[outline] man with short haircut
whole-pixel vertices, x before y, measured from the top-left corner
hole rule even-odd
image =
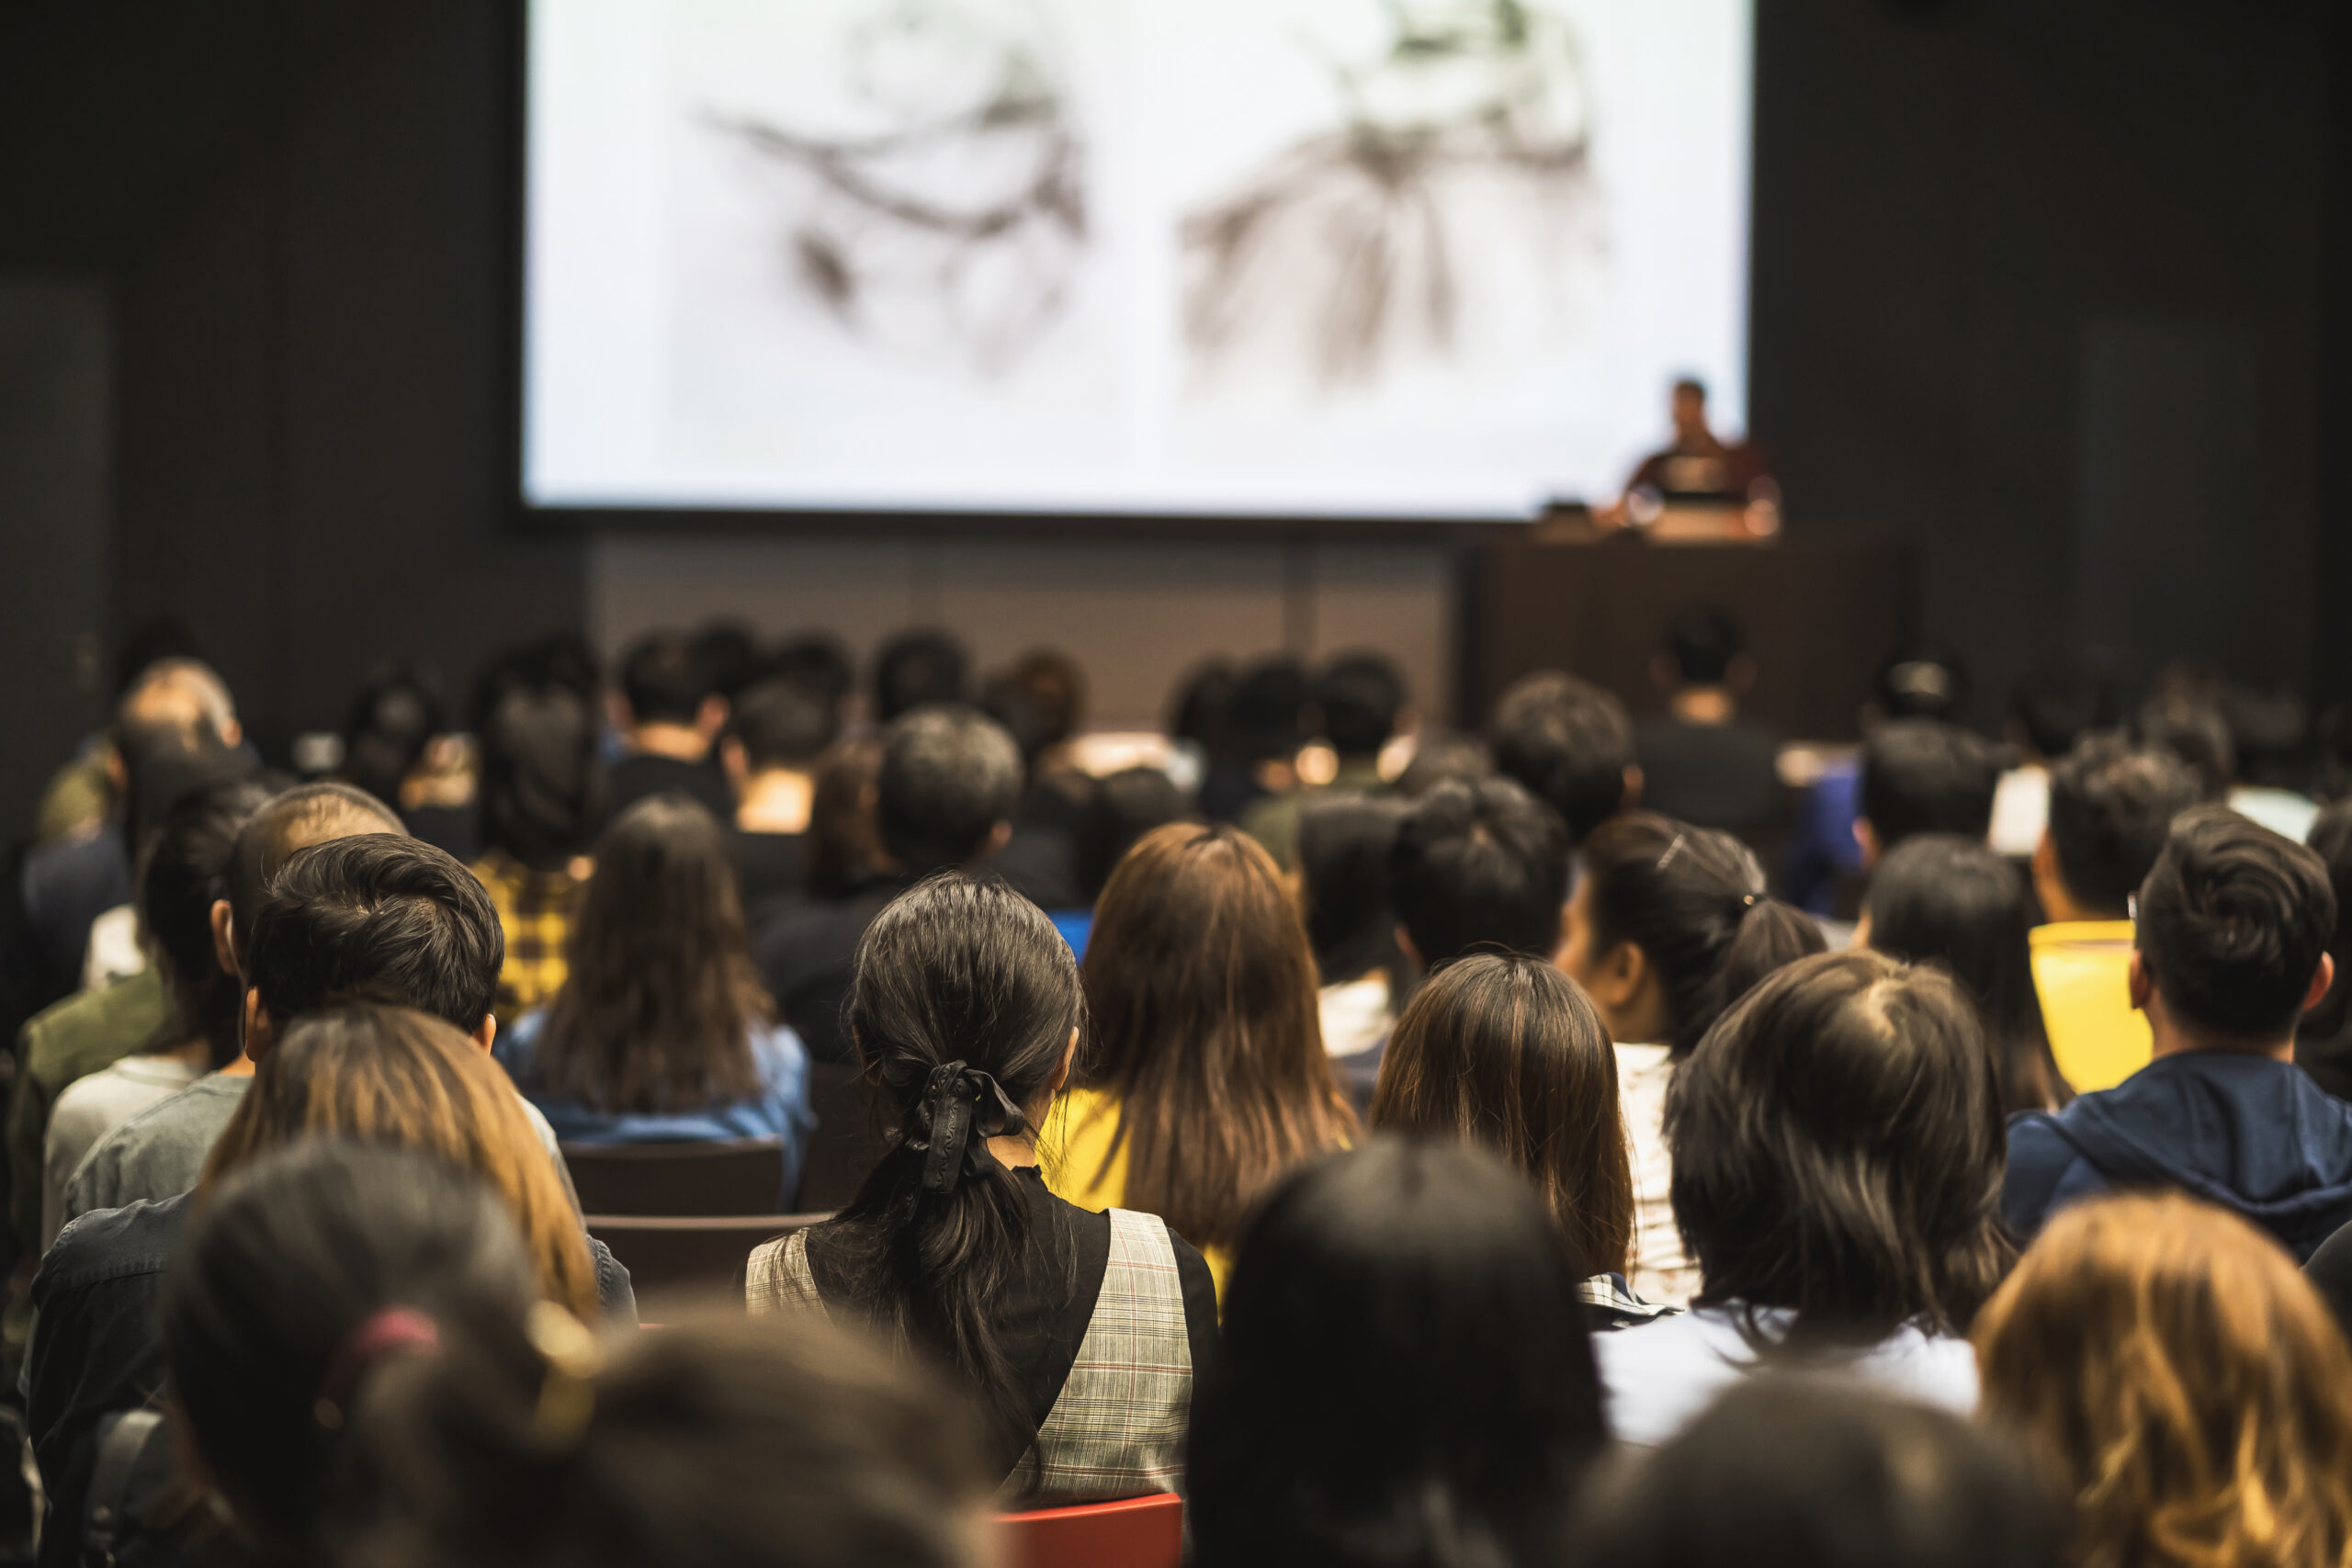
[[[1419,802],[1401,822],[1390,856],[1392,900],[1400,922],[1398,940],[1412,965],[1424,972],[1476,951],[1504,951],[1549,958],[1557,946],[1567,893],[1570,846],[1559,814],[1510,779],[1491,779],[1477,783],[1443,784]]]
[[[786,1023],[798,1032],[815,1062],[843,1062],[853,1054],[839,1020],[859,941],[875,916],[898,895],[937,871],[977,866],[1004,843],[1023,788],[1023,772],[1017,744],[1001,726],[967,706],[916,709],[893,722],[886,732],[876,786],[876,829],[887,862],[836,902],[789,912],[772,920],[754,939],[754,960]]]
[[[1243,812],[1239,825],[1264,846],[1285,871],[1295,869],[1298,818],[1306,798],[1317,790],[1378,791],[1385,786],[1379,768],[1383,752],[1396,735],[1406,707],[1406,690],[1401,673],[1385,656],[1370,652],[1341,655],[1315,675],[1311,695],[1322,739],[1330,747],[1336,762],[1332,777],[1317,784],[1261,795]]]
[[[1635,759],[1634,730],[1624,706],[1614,695],[1587,681],[1557,671],[1527,675],[1506,690],[1497,705],[1490,726],[1495,769],[1554,807],[1566,822],[1572,843],[1579,843],[1604,820],[1640,801],[1645,779]]]
[[[191,1189],[213,1144],[250,1086],[253,1059],[242,1054],[224,1066],[115,1125],[93,1145],[66,1182],[59,1216],[61,1224],[90,1210],[119,1207],[140,1199],[169,1196]],[[361,834],[405,836],[400,818],[390,807],[351,784],[327,782],[299,786],[274,796],[249,818],[236,835],[223,876],[225,895],[210,909],[214,958],[223,971],[241,977],[247,973],[243,954],[250,951],[253,928],[270,884],[293,854],[312,845]]]
[[[1668,693],[1668,716],[1641,724],[1635,745],[1643,777],[1643,802],[1647,807],[1691,824],[1753,837],[1770,825],[1781,807],[1777,737],[1739,716],[1739,704],[1757,674],[1739,624],[1718,607],[1696,607],[1678,615],[1668,627],[1663,648],[1653,662],[1654,677]]]
[[[820,756],[839,730],[830,704],[795,681],[771,677],[751,686],[733,703],[728,730],[719,746],[722,763],[737,801],[732,819],[741,896],[747,915],[756,920],[778,905],[805,892],[807,878],[806,836],[814,794],[813,772]]]
[[[2148,1015],[2154,1059],[2118,1087],[2079,1096],[2061,1113],[2021,1112],[2010,1124],[2003,1214],[2017,1235],[2030,1238],[2058,1208],[2114,1189],[2175,1189],[2237,1213],[2303,1259],[2352,1216],[2352,1108],[2325,1094],[2291,1060],[2297,1021],[2328,992],[2335,972],[2327,949],[2335,926],[2335,902],[2324,864],[2316,854],[2222,808],[2200,806],[2180,816],[2137,896],[2138,927],[2127,980],[2132,1004]]]
[[[875,718],[886,726],[921,707],[962,705],[968,698],[968,657],[963,646],[945,631],[912,628],[893,636],[875,652],[873,669]]]
[[[721,824],[731,820],[736,805],[721,775],[707,764],[711,748],[728,716],[728,705],[691,639],[676,632],[655,632],[630,647],[622,662],[618,690],[612,696],[612,719],[630,754],[608,770],[608,805],[614,816],[639,799],[664,793],[683,794],[701,803]]]
[[[2077,1092],[2112,1088],[2149,1062],[2153,1043],[2147,1019],[2131,1003],[2128,975],[2136,941],[2129,903],[2165,848],[2174,819],[2199,801],[2197,780],[2172,752],[2108,733],[2086,736],[2051,772],[2047,829],[2031,859],[2032,881],[2048,922],[2030,932],[2032,971],[2046,1028],[2062,1075]]]
[[[2042,664],[2022,677],[2013,691],[2005,735],[2018,755],[2016,764],[2002,773],[1996,795],[1989,840],[1996,852],[2020,861],[2033,855],[2047,829],[2050,771],[2086,734],[2117,723],[2120,708],[2113,684],[2079,661],[2064,660]]]
[[[1924,833],[1946,833],[1983,841],[1989,831],[1999,773],[1994,750],[1975,734],[1951,722],[1910,719],[1886,723],[1872,732],[1863,746],[1860,785],[1860,814],[1854,829],[1866,868],[1904,840]]]

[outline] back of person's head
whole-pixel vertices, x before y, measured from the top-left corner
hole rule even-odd
[[[1851,951],[1804,959],[1768,977],[1729,1011],[1676,1072],[1668,1093],[1664,1131],[1674,1162],[1671,1193],[1676,1220],[1704,1281],[1698,1301],[1793,1311],[1792,1343],[1876,1337],[1913,1321],[1943,1332],[1963,1333],[2010,1259],[1998,1213],[2007,1149],[1998,1086],[1973,1003],[1940,967],[1908,965],[1871,951]]]
[[[254,922],[250,946],[243,950],[245,980],[280,1033],[292,1021],[338,1004],[360,1001],[419,1010],[470,1033],[488,1017],[505,948],[500,919],[481,884],[464,864],[428,842],[380,832],[317,842],[292,853],[271,883]]]
[[[715,693],[711,674],[689,637],[676,631],[656,631],[640,637],[624,653],[619,671],[619,686],[634,724],[664,723],[685,725],[695,723],[706,699]]]
[[[1663,652],[1677,681],[1685,686],[1717,686],[1728,681],[1733,662],[1746,652],[1746,635],[1736,618],[1719,606],[1704,605],[1685,609],[1670,619],[1663,639]]]
[[[619,815],[601,838],[568,942],[568,977],[550,1004],[526,1087],[607,1113],[678,1113],[757,1095],[762,1082],[750,1032],[771,1018],[774,1007],[752,962],[729,839],[701,805],[683,795],[661,795],[639,801]]]
[[[809,890],[820,897],[840,898],[879,867],[886,857],[876,825],[876,783],[884,752],[881,740],[870,735],[842,737],[820,756],[812,775],[808,839],[808,872]]]
[[[2121,1196],[2075,1205],[2054,1217],[1981,1315],[1975,1330],[1984,1413],[2017,1437],[2053,1492],[2073,1503],[2075,1562],[2094,1568],[2134,1568],[2138,1564],[2342,1562],[2352,1551],[2352,1356],[2324,1303],[2276,1241],[2233,1214],[2177,1194]]]
[[[967,706],[920,708],[893,720],[886,733],[875,784],[876,823],[882,847],[903,873],[917,874],[967,865],[981,856],[1019,802],[1025,774],[1018,746],[1001,726]]]
[[[232,942],[241,961],[251,952],[253,928],[268,889],[292,853],[311,845],[356,835],[403,835],[407,832],[397,813],[377,797],[344,782],[322,781],[292,787],[270,797],[238,830],[225,874],[224,896],[230,904]]]
[[[916,629],[903,632],[888,640],[876,653],[873,672],[876,719],[886,725],[918,708],[965,703],[967,694],[968,658],[961,643],[943,631]]]
[[[478,815],[482,843],[537,871],[558,871],[589,848],[605,815],[605,773],[599,756],[599,724],[593,702],[565,682],[552,682],[512,685],[493,703],[481,727]]]
[[[2332,1039],[2342,1033],[2352,1016],[2352,801],[2337,801],[2323,808],[2307,836],[2307,844],[2325,865],[2337,912],[2337,926],[2327,948],[2336,971],[2327,997],[2306,1015],[2301,1030],[2318,1039]]]
[[[1392,797],[1346,791],[1315,795],[1302,806],[1296,834],[1296,862],[1300,901],[1321,985],[1357,980],[1369,973],[1392,967],[1398,958],[1389,864],[1394,843],[1409,806]]]
[[[1033,649],[985,682],[979,706],[1015,738],[1026,766],[1034,769],[1046,754],[1073,739],[1084,722],[1086,683],[1083,671],[1072,657],[1057,649]]]
[[[1819,926],[1801,911],[1766,896],[1764,872],[1751,851],[1726,832],[1687,826],[1654,812],[1625,812],[1601,825],[1579,850],[1583,869],[1575,908],[1581,918],[1564,957],[1571,975],[1593,975],[1621,945],[1630,944],[1657,976],[1669,1027],[1668,1043],[1678,1056],[1690,1052],[1728,1006],[1771,971],[1825,948]]]
[[[2269,1043],[2292,1032],[2335,933],[2337,908],[2326,865],[2317,854],[2222,807],[2196,807],[2175,820],[2167,841],[2138,895],[2136,939],[2141,960],[2167,1012],[2185,1028],[2216,1040]]]
[[[823,633],[808,633],[791,637],[779,646],[763,666],[764,676],[787,680],[820,698],[837,719],[854,685],[854,664],[839,639]]]
[[[2165,750],[2180,760],[2196,780],[2200,801],[2215,804],[2225,799],[2236,777],[2235,743],[2218,701],[2197,700],[2184,695],[2158,696],[2143,705],[2137,718],[2136,731],[2143,744]]]
[[[746,770],[754,774],[778,770],[808,771],[839,735],[838,710],[817,692],[797,681],[783,676],[769,676],[746,688],[732,703],[729,719],[730,734],[742,749]]]
[[[1628,1453],[1597,1474],[1582,1499],[1570,1568],[2058,1568],[2069,1562],[2058,1514],[2040,1481],[1999,1439],[1949,1413],[1870,1388],[1855,1381],[1775,1373],[1742,1380],[1671,1440],[1652,1453]]]
[[[399,1359],[371,1381],[354,1441],[372,1505],[346,1561],[374,1568],[514,1568],[517,1564],[604,1565],[617,1568],[980,1568],[988,1560],[991,1477],[963,1402],[928,1375],[852,1330],[812,1317],[780,1334],[769,1320],[710,1318],[604,1338],[540,1310],[527,1319],[528,1335],[444,1336],[440,1353]]]
[[[705,622],[694,634],[689,644],[692,655],[703,672],[710,692],[730,701],[760,675],[763,663],[757,636],[749,625],[741,621],[724,617]]]
[[[1192,820],[1196,816],[1193,800],[1163,768],[1139,765],[1117,771],[1095,782],[1089,795],[1077,835],[1080,881],[1089,907],[1097,899],[1115,866],[1136,841],[1153,829],[1170,823]]]
[[[1881,665],[1874,684],[1873,703],[1880,719],[1893,721],[1914,719],[1956,722],[1966,708],[1973,686],[1965,664],[1949,649],[1932,642],[1911,645],[1896,651]]]
[[[167,724],[118,723],[113,737],[116,756],[121,763],[123,784],[121,820],[124,843],[135,862],[172,807],[182,796],[253,776],[255,765],[248,753],[222,745],[207,731],[187,732]]]
[[[993,1312],[994,1298],[1019,1272],[1029,1214],[1015,1177],[988,1152],[990,1136],[1034,1136],[1087,1018],[1086,1000],[1069,947],[1041,910],[1000,882],[949,872],[917,886],[884,908],[861,939],[844,1018],[886,1122],[898,1134],[831,1232],[851,1266],[859,1299],[879,1322],[954,1367],[978,1391],[1003,1474],[1035,1441],[1035,1423]]]
[[[1322,739],[1342,758],[1375,758],[1394,736],[1407,699],[1404,679],[1393,661],[1382,653],[1360,652],[1335,657],[1315,676],[1312,699],[1320,716]]]
[[[1295,659],[1284,654],[1257,660],[1240,674],[1227,708],[1226,722],[1229,741],[1238,758],[1247,761],[1289,759],[1306,740],[1306,712],[1312,697],[1311,684],[1304,666]]]
[[[217,959],[212,923],[213,905],[226,897],[229,868],[239,831],[272,797],[265,785],[246,780],[185,796],[169,811],[148,848],[139,873],[139,917],[184,1030],[209,1044],[211,1066],[224,1066],[237,1055],[243,988],[236,976],[222,969]]]
[[[1231,706],[1239,679],[1230,661],[1214,658],[1188,672],[1172,693],[1167,728],[1170,739],[1196,746],[1208,759],[1225,759],[1231,751]]]
[[[1491,725],[1495,767],[1561,813],[1573,840],[1580,843],[1599,824],[1624,806],[1635,757],[1633,725],[1623,705],[1614,695],[1578,677],[1558,672],[1543,672],[1523,678],[1507,690],[1497,704]]]
[[[2009,718],[2033,755],[2052,763],[2067,755],[2085,735],[2114,728],[2121,718],[2120,693],[2117,683],[2083,660],[2068,660],[2042,663],[2022,676],[2012,692]]]
[[[2069,897],[2088,911],[2120,920],[2165,846],[2173,818],[2198,803],[2198,784],[2187,767],[2169,750],[2133,743],[2119,733],[2086,735],[2051,772],[2047,833],[2057,875]]]
[[[242,734],[232,698],[224,682],[211,667],[193,657],[171,654],[146,664],[119,695],[115,715],[118,735],[136,731],[176,734],[190,750],[235,746]]]
[[[1220,1353],[1196,1388],[1187,1456],[1192,1534],[1201,1561],[1239,1564],[1480,1564],[1523,1568],[1557,1560],[1577,1480],[1605,1441],[1599,1387],[1577,1292],[1585,1267],[1518,1173],[1477,1148],[1385,1138],[1315,1163],[1279,1182],[1248,1223],[1226,1292]]]
[[[1408,799],[1419,799],[1444,784],[1453,783],[1474,784],[1494,776],[1498,769],[1487,746],[1475,738],[1425,726],[1415,735],[1412,754],[1394,782],[1395,793]]]
[[[1549,955],[1558,944],[1570,867],[1567,831],[1557,812],[1509,779],[1491,779],[1479,784],[1442,785],[1414,805],[1398,826],[1390,863],[1392,899],[1419,962],[1431,967],[1481,948]]]
[[[2029,933],[2032,921],[2027,883],[2018,870],[1983,840],[1945,834],[1921,834],[1906,840],[1883,858],[1873,871],[1864,906],[1870,948],[1906,962],[1940,962],[1961,981],[1979,1008],[2002,1082],[2004,1105],[2008,1111],[2049,1109],[2070,1097],[2052,1061],[2032,973]]]
[[[424,1152],[318,1137],[257,1159],[210,1195],[165,1282],[162,1336],[175,1404],[209,1480],[226,1502],[240,1530],[266,1559],[318,1562],[323,1519],[344,1450],[344,1432],[367,1377],[390,1357],[431,1349],[446,1328],[517,1332],[537,1294],[532,1258],[499,1194],[470,1172]]]
[[[432,740],[447,729],[447,708],[437,686],[410,665],[395,662],[374,669],[354,694],[342,728],[344,750],[341,775],[356,786],[389,802],[399,802],[402,784],[420,762]]]
[[[1634,1233],[1634,1197],[1612,1042],[1581,989],[1544,960],[1521,954],[1476,954],[1440,969],[1408,1004],[1387,1043],[1368,1119],[1378,1130],[1455,1138],[1491,1148],[1532,1179],[1589,1272],[1624,1272]]]
[[[553,1160],[505,1073],[481,1046],[442,1021],[410,1009],[365,1004],[331,1009],[297,1022],[257,1065],[253,1081],[210,1153],[198,1190],[204,1205],[231,1178],[266,1155],[322,1135],[420,1151],[477,1174],[498,1193],[524,1236],[542,1295],[584,1315],[597,1312],[598,1286],[579,1214]]]
[[[1096,908],[1082,968],[1097,1042],[1083,1077],[1119,1101],[1118,1145],[1126,1151],[1130,1206],[1157,1214],[1196,1247],[1228,1243],[1247,1205],[1280,1171],[1307,1154],[1334,1145],[1354,1127],[1322,1047],[1314,963],[1300,914],[1278,867],[1257,841],[1231,828],[1172,824],[1145,835],[1116,867]]]
[[[1973,732],[1939,720],[1908,719],[1887,723],[1873,730],[1863,744],[1859,815],[1869,824],[1881,853],[1917,833],[1939,832],[1982,839],[1989,830],[2000,772],[1996,751]]]

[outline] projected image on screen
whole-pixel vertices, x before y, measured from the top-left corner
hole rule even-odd
[[[1749,0],[534,0],[530,52],[525,444],[527,499],[549,506],[1523,517],[1551,497],[1607,496],[1658,435],[1663,389],[1676,375],[1702,375],[1735,426],[1744,370]]]

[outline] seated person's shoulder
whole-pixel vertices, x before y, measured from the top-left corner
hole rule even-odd
[[[40,1307],[64,1294],[118,1279],[161,1273],[166,1269],[187,1224],[188,1198],[185,1196],[88,1212],[67,1223],[43,1258],[31,1289],[35,1306]]]

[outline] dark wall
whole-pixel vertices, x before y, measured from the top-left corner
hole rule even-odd
[[[2013,674],[2092,622],[2138,665],[2222,636],[2253,678],[2352,677],[2325,584],[2345,575],[2342,485],[2319,483],[2352,408],[2319,374],[2352,339],[2341,288],[2345,124],[2330,66],[2343,41],[2322,0],[1759,0],[1752,411],[1757,431],[1779,456],[1793,528],[1883,528],[1922,547],[1925,629],[1959,645],[1975,667],[1986,720]],[[575,539],[522,539],[503,526],[514,23],[500,0],[46,0],[0,7],[0,267],[65,269],[112,280],[116,349],[111,625],[174,610],[193,622],[265,733],[328,722],[367,658],[406,654],[461,679],[495,645],[582,617],[584,550]],[[2197,595],[2168,595],[2154,626],[2080,549],[2132,530],[2153,491],[2149,570],[2165,581],[2225,558],[2235,587],[2200,623]],[[2247,434],[2177,451],[2164,433],[2219,421]],[[2172,468],[2135,468],[2129,455],[2160,440]]]

